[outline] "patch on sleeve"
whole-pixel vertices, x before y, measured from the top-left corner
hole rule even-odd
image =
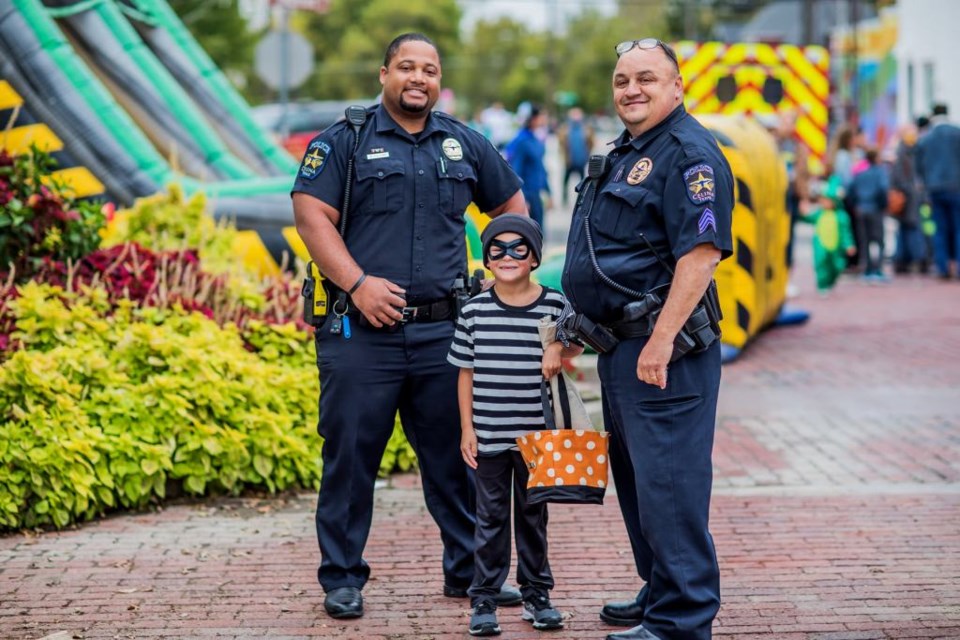
[[[694,204],[702,204],[715,201],[715,178],[713,168],[706,164],[698,164],[685,171],[683,175],[687,188],[687,195]]]
[[[301,165],[299,174],[303,178],[310,180],[314,179],[323,169],[331,151],[330,145],[321,140],[316,140],[310,144]]]
[[[707,230],[712,228],[715,233],[717,231],[716,220],[713,211],[708,207],[703,210],[698,222],[698,231],[700,235],[704,234]]]

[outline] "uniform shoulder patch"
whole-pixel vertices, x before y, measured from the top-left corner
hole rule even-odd
[[[710,165],[701,163],[691,167],[684,172],[683,176],[687,189],[687,195],[694,204],[702,204],[715,201],[716,188],[714,171]]]
[[[325,166],[331,152],[331,148],[329,144],[321,140],[314,140],[309,146],[300,167],[299,175],[306,179],[311,180],[321,173]]]

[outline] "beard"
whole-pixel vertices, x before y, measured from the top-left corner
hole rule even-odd
[[[419,114],[430,109],[431,105],[429,99],[422,104],[412,104],[404,99],[402,93],[399,100],[399,106],[406,112],[414,114]]]

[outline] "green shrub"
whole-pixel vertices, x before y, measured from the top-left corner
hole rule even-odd
[[[254,486],[274,491],[297,487],[319,487],[321,441],[315,432],[318,385],[314,365],[303,349],[299,357],[263,358],[247,349],[233,324],[223,328],[201,314],[151,308],[120,307],[112,316],[101,317],[96,310],[98,295],[91,291],[67,294],[54,287],[27,284],[13,304],[18,317],[17,339],[27,348],[15,351],[0,369],[0,526],[11,528],[51,524],[60,527],[74,520],[85,520],[114,506],[138,508],[164,497],[168,480],[179,481],[186,493],[237,492]],[[273,341],[294,348],[283,328]],[[266,336],[268,325],[259,329]]]
[[[236,493],[254,487],[270,491],[319,486],[321,440],[316,433],[318,384],[312,347],[293,326],[252,322],[249,328],[256,351],[249,351],[234,325],[221,326],[199,313],[121,305],[105,316],[106,293],[98,288],[67,293],[53,286],[30,283],[19,288],[19,297],[12,303],[18,319],[17,341],[24,346],[0,366],[0,529],[53,525],[57,527],[92,518],[113,508],[141,508],[163,499],[171,480],[189,494]],[[397,423],[381,465],[381,474],[414,468],[416,460]]]

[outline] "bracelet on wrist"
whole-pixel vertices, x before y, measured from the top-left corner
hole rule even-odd
[[[348,295],[353,295],[365,280],[367,278],[367,274],[364,271],[361,275],[348,291]]]

